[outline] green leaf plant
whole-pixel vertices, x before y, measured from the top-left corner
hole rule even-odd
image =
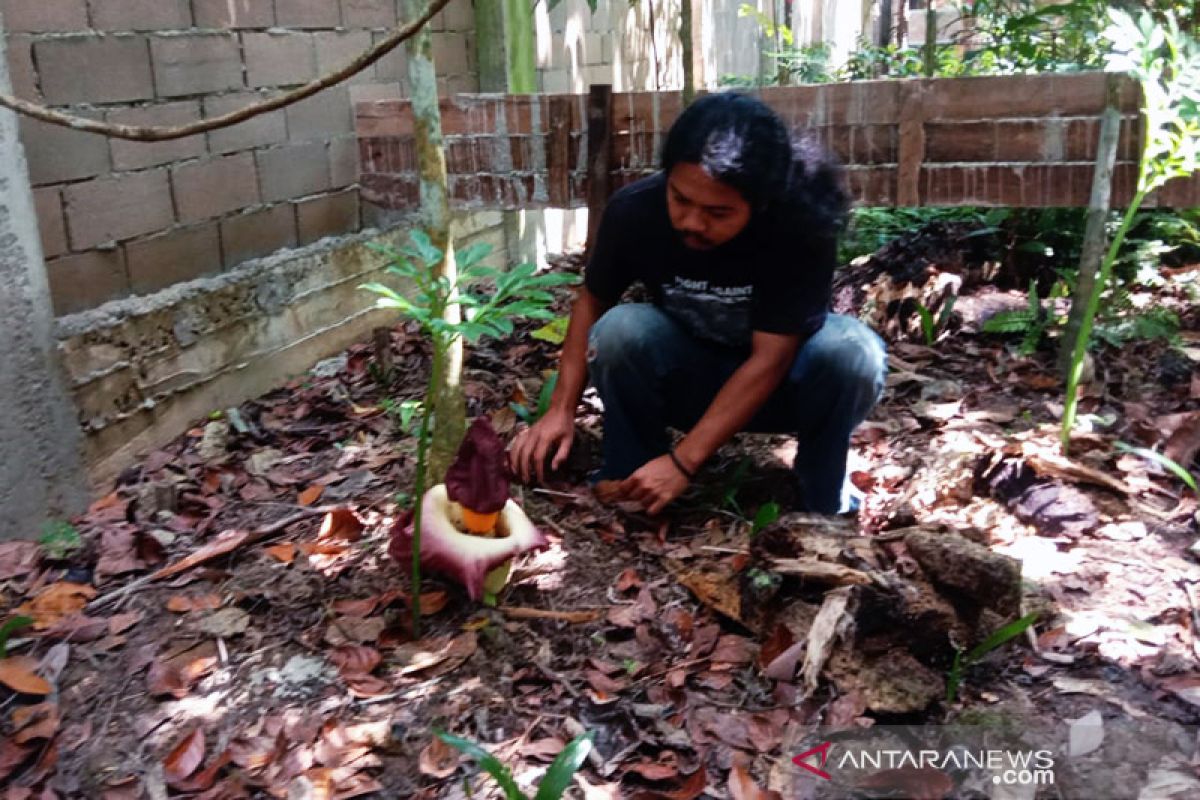
[[[982,659],[989,653],[1021,634],[1035,622],[1039,614],[1035,612],[1014,621],[995,631],[970,651],[957,650],[950,670],[947,676],[947,703],[954,703],[967,669]]]
[[[570,785],[572,778],[589,754],[593,746],[594,732],[589,731],[575,738],[562,750],[548,768],[538,788],[533,800],[559,800]],[[509,769],[493,755],[474,742],[440,731],[434,733],[444,742],[454,747],[466,756],[475,760],[499,785],[506,800],[529,800],[528,796],[521,792]]]
[[[554,316],[549,309],[555,298],[550,289],[577,281],[574,275],[539,273],[533,264],[521,264],[504,271],[480,264],[492,247],[478,242],[457,253],[458,269],[454,282],[434,272],[443,255],[424,231],[414,229],[407,244],[398,249],[384,244],[372,247],[391,261],[385,272],[404,280],[406,292],[375,281],[359,287],[378,295],[377,307],[394,309],[415,322],[432,343],[433,363],[430,374],[437,375],[450,349],[458,340],[474,343],[486,337],[501,337],[513,334],[514,320],[524,317],[547,320]],[[435,421],[432,412],[436,388],[431,379],[420,407],[415,482],[412,557],[412,607],[414,635],[419,635],[421,577],[420,562],[421,500],[426,488],[426,461]],[[451,322],[445,319],[445,309],[456,302],[462,309],[461,321]]]
[[[1113,51],[1107,58],[1109,71],[1128,73],[1141,85],[1143,100],[1140,162],[1134,195],[1101,265],[1095,288],[1088,302],[1071,358],[1060,438],[1063,452],[1067,454],[1078,408],[1078,391],[1087,349],[1102,295],[1110,279],[1114,263],[1145,199],[1172,179],[1189,176],[1200,167],[1200,49],[1195,40],[1181,30],[1173,15],[1165,14],[1161,23],[1147,11],[1136,18],[1124,11],[1112,9],[1106,36],[1113,44]]]

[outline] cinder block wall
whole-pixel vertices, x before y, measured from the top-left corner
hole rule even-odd
[[[591,12],[585,0],[564,0],[549,12],[544,2],[537,5],[535,15],[537,38],[537,64],[541,91],[548,93],[585,93],[589,84],[610,83],[618,91],[679,89],[682,85],[681,48],[677,34],[680,9],[678,0],[666,0],[654,4],[621,0],[599,3],[595,12]],[[701,3],[695,3],[698,22]]]
[[[21,136],[29,163],[55,313],[59,316],[90,309],[117,298],[151,294],[182,281],[219,274],[245,261],[330,236],[353,232],[376,221],[373,210],[359,204],[352,107],[355,100],[407,97],[404,53],[397,51],[350,81],[293,106],[232,127],[183,140],[151,144],[113,140],[21,118]],[[309,80],[351,60],[404,18],[395,0],[0,0],[14,90],[19,96],[80,115],[128,124],[174,125],[227,112]],[[434,49],[444,92],[477,91],[471,0],[454,0],[433,22]]]

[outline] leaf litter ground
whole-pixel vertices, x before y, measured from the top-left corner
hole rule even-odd
[[[563,745],[583,730],[596,731],[596,747],[570,792],[579,798],[816,797],[824,790],[789,762],[816,726],[1049,719],[1067,736],[1071,722],[1098,713],[1112,747],[1137,748],[1118,723],[1150,720],[1173,729],[1200,721],[1200,575],[1189,549],[1196,537],[1196,498],[1150,461],[1114,450],[1115,440],[1162,448],[1188,464],[1200,445],[1200,381],[1195,374],[1200,314],[1185,313],[1183,372],[1176,352],[1151,342],[1103,352],[1083,406],[1097,429],[1078,437],[1071,460],[1058,455],[1055,439],[1061,396],[1045,353],[1024,360],[967,324],[932,348],[892,335],[886,399],[854,437],[853,478],[867,499],[857,519],[827,520],[788,513],[790,440],[746,436],[722,450],[674,511],[659,520],[599,503],[583,484],[599,442],[599,408],[589,399],[574,456],[547,487],[518,491],[531,518],[553,536],[552,548],[520,562],[497,610],[475,606],[455,587],[430,579],[421,603],[428,616],[416,641],[407,625],[408,573],[385,555],[389,530],[410,483],[415,446],[385,402],[420,397],[429,354],[412,332],[398,326],[386,336],[391,358],[364,342],[275,391],[204,421],[133,468],[77,522],[83,546],[52,555],[30,543],[0,544],[0,587],[5,605],[33,622],[12,634],[0,670],[0,778],[9,798],[461,797],[491,795],[495,785],[431,735],[434,727],[475,739],[512,767],[520,784],[531,788]],[[915,628],[872,609],[863,583],[895,584],[921,572],[918,546],[932,536],[954,537],[1025,562],[1020,612],[1041,611],[1032,633],[972,664],[954,702],[944,699],[947,644],[973,635],[959,604],[937,599]],[[533,404],[556,350],[523,327],[510,339],[471,349],[465,378],[470,415],[489,414],[503,435],[514,431],[513,402]],[[1126,783],[1191,797],[1200,787],[1190,765],[1152,763],[1148,754]],[[984,796],[940,773],[898,777],[892,796]],[[751,539],[749,523],[768,501],[780,504],[784,516]],[[971,307],[1023,302],[986,292],[959,305],[968,321]],[[882,669],[871,648],[904,665],[902,677]],[[859,607],[856,634],[841,629],[847,604]]]

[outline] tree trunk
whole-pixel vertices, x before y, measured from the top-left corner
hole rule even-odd
[[[431,37],[426,27],[405,43],[415,126],[414,134],[419,170],[420,219],[433,244],[444,253],[443,260],[435,269],[453,283],[456,279],[456,266],[453,242],[450,235],[450,212],[447,185],[447,172],[438,99],[437,79],[431,51]],[[463,347],[461,339],[455,339],[448,347],[442,358],[435,360],[436,369],[431,377],[434,423],[427,475],[430,485],[441,481],[458,448],[465,431],[465,401],[461,381]],[[461,310],[456,302],[450,302],[444,316],[451,323],[460,321]],[[419,0],[404,0],[407,14],[414,15],[419,12]]]

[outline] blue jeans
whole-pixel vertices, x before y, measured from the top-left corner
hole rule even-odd
[[[603,464],[597,478],[623,479],[649,461],[666,453],[670,444],[667,427],[687,431],[697,423],[730,375],[744,362],[748,354],[695,339],[660,309],[650,304],[631,303],[616,306],[603,315],[589,333],[588,361],[590,376],[604,404]],[[799,440],[794,466],[805,510],[820,513],[841,513],[853,509],[846,469],[851,432],[867,417],[882,393],[886,372],[886,351],[883,342],[870,328],[852,317],[830,314],[821,330],[802,346],[787,376],[747,426],[746,432],[795,434]]]

